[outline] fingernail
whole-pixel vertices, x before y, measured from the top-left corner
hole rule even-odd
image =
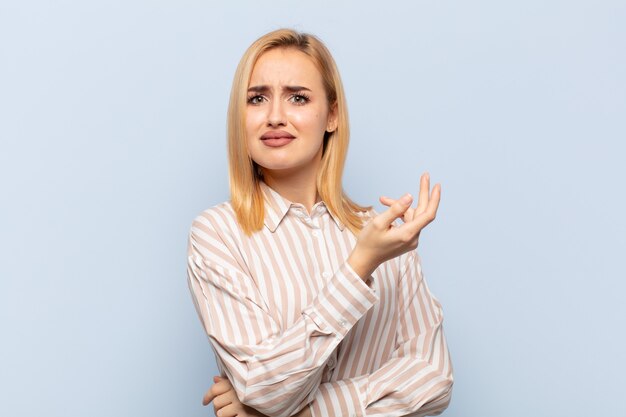
[[[411,201],[412,197],[410,193],[406,193],[401,199],[401,201],[403,204],[407,204]]]

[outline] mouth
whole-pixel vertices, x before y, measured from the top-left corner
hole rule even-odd
[[[266,145],[270,147],[278,147],[283,146],[291,142],[296,138],[292,136],[289,137],[285,136],[281,136],[283,137],[269,138],[261,138],[261,141]]]
[[[284,130],[269,130],[264,133],[260,138],[265,145],[271,147],[278,147],[286,145],[296,138],[290,133]]]
[[[263,134],[260,138],[261,140],[274,139],[280,139],[285,138],[292,139],[296,137],[292,135],[292,134],[286,131],[282,130],[277,130],[279,131],[268,131]]]

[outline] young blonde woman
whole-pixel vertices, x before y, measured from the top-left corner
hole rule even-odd
[[[204,210],[192,221],[188,250],[188,282],[194,304],[214,352],[220,373],[202,401],[205,405],[212,402],[218,416],[419,416],[440,414],[450,403],[453,381],[453,370],[442,325],[442,306],[427,288],[417,250],[420,231],[435,219],[440,197],[440,184],[431,189],[428,173],[422,174],[416,208],[410,193],[396,200],[382,196],[379,201],[390,208],[381,213],[352,201],[342,189],[342,175],[349,142],[348,114],[341,79],[331,54],[317,37],[282,28],[260,37],[246,50],[235,73],[228,112],[228,143],[230,200]]]

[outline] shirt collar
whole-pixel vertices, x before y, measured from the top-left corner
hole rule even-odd
[[[274,232],[291,207],[297,205],[284,197],[268,185],[262,180],[260,180],[260,185],[264,196],[265,204],[265,215],[264,224],[272,232]],[[328,210],[324,202],[322,201],[315,204],[323,205],[329,213],[341,231],[344,231],[345,226],[341,221]]]

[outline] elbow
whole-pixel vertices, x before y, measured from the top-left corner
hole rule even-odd
[[[443,365],[440,369],[440,387],[439,394],[430,402],[435,409],[435,415],[438,415],[447,409],[451,401],[452,397],[454,381],[454,372],[449,352],[446,352],[446,359]]]
[[[454,381],[450,380],[447,389],[442,398],[442,406],[441,410],[442,412],[446,409],[447,409],[450,403],[452,398],[453,386],[453,382]]]
[[[434,416],[439,415],[445,411],[451,403],[454,382],[451,374],[447,376],[442,384],[442,390],[440,395],[431,401],[428,407],[429,411],[428,415]]]

